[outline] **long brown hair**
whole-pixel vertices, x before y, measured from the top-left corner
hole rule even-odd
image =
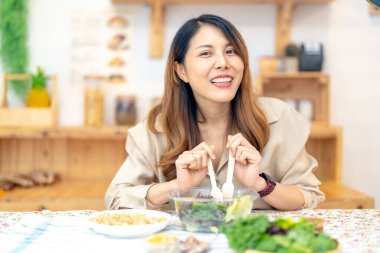
[[[250,74],[247,48],[242,37],[235,27],[229,21],[214,15],[206,14],[189,20],[179,29],[174,38],[171,46],[167,62],[165,74],[165,83],[164,92],[161,103],[152,109],[148,116],[148,126],[152,132],[157,133],[155,126],[157,120],[159,119],[167,140],[167,148],[157,166],[163,170],[166,177],[170,180],[176,178],[176,174],[175,161],[182,152],[192,149],[201,142],[200,132],[198,127],[197,110],[197,104],[192,91],[191,87],[180,79],[175,70],[175,62],[183,63],[189,46],[189,42],[203,24],[208,24],[216,27],[221,30],[243,61],[244,65],[244,71],[242,81],[233,100],[231,102],[231,116],[232,120],[231,125],[233,133],[241,132],[244,137],[260,152],[267,143],[269,132],[269,127],[265,115],[256,102],[257,97],[253,90],[252,79]]]

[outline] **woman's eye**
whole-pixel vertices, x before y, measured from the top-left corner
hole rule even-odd
[[[229,49],[225,52],[227,52],[227,54],[236,54],[236,51],[233,49]]]
[[[203,52],[199,55],[202,56],[207,56],[211,55],[211,53],[207,51]]]

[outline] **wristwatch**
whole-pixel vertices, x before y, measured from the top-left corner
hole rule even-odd
[[[270,176],[264,173],[260,173],[259,176],[263,178],[266,182],[266,188],[261,191],[258,192],[261,198],[262,198],[268,195],[275,189],[276,183]]]

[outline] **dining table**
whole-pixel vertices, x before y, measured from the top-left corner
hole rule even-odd
[[[139,237],[115,237],[99,234],[88,227],[88,217],[99,211],[89,210],[57,211],[42,210],[33,212],[0,212],[0,253],[37,252],[128,252],[136,253],[148,251],[147,236]],[[303,209],[295,211],[253,210],[251,215],[265,214],[271,219],[286,217],[297,220],[303,217],[318,218],[323,221],[323,231],[339,242],[341,253],[356,252],[354,253],[375,252],[380,253],[380,210],[376,209]],[[184,231],[179,220],[174,211],[168,211],[172,218],[169,224],[161,233],[176,234],[182,241],[191,236],[207,243],[211,246],[208,252],[215,253],[234,252],[229,246],[228,240],[223,233],[198,233]]]

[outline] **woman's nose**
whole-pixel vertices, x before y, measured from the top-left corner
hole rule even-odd
[[[218,69],[227,69],[229,67],[228,62],[228,60],[224,54],[220,54],[216,56],[216,60],[215,67]]]

